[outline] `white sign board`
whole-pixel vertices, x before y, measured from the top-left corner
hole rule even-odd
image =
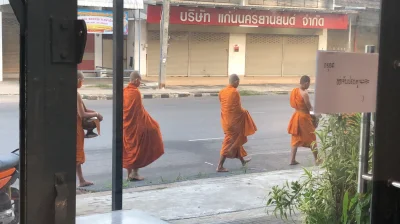
[[[314,113],[345,113],[368,112],[375,112],[376,104],[377,84],[378,62],[378,54],[356,53],[340,52],[318,51],[317,56]]]

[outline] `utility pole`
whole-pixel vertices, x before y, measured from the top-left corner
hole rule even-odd
[[[168,29],[169,29],[170,4],[170,0],[163,0],[162,21],[161,25],[162,24],[160,32],[161,33],[160,40],[161,44],[160,45],[160,56],[159,81],[158,83],[159,89],[165,88],[166,72],[167,60],[167,56],[169,33]]]

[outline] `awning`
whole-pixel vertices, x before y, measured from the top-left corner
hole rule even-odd
[[[78,0],[78,6],[97,7],[105,7],[112,8],[113,6],[113,0]],[[143,9],[144,7],[143,0],[124,0],[124,9]]]
[[[95,7],[105,7],[112,8],[113,6],[113,0],[78,0],[78,6]],[[144,7],[144,5],[143,0],[124,0],[124,8],[127,9],[143,9]],[[6,0],[0,0],[0,5],[8,5],[10,1]]]

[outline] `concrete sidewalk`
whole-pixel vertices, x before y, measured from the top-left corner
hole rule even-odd
[[[143,81],[143,85],[141,88],[142,97],[146,99],[157,98],[168,98],[191,97],[218,96],[218,92],[226,85],[219,85],[220,81],[217,80],[209,81],[208,85],[190,85],[186,82],[181,85],[173,85],[169,86],[165,89],[157,89],[157,82]],[[86,81],[85,79],[85,84],[79,91],[83,98],[89,100],[112,100],[113,96],[112,84],[109,84],[110,80],[106,81],[102,80],[98,81],[94,80]],[[238,87],[242,95],[255,95],[278,94],[288,94],[291,90],[297,86],[297,84],[249,84],[249,82],[244,82]],[[0,83],[0,95],[19,95],[19,85],[17,81],[5,81]],[[313,93],[313,85],[309,91]],[[176,84],[180,84],[177,81]]]
[[[202,179],[198,180],[180,182],[169,184],[150,186],[124,190],[124,210],[138,209],[171,223],[181,224],[206,223],[214,224],[215,223],[284,223],[265,212],[274,208],[266,208],[266,202],[268,193],[271,188],[276,185],[281,185],[288,181],[298,180],[303,174],[303,169],[295,169],[262,173],[239,175],[230,177]],[[111,192],[102,192],[100,193],[77,195],[77,216],[92,214],[105,213],[111,211]]]

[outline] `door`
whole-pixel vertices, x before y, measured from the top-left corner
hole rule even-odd
[[[301,75],[315,76],[316,60],[316,55],[318,48],[318,36],[285,36],[283,39],[283,61],[282,65],[283,69],[283,76],[303,76]]]
[[[3,13],[2,17],[3,35],[2,34],[3,42],[3,68],[4,78],[19,78],[19,64],[20,58],[19,59],[20,52],[19,54],[20,47],[19,43],[20,38],[19,33],[19,24],[14,14],[12,13]]]
[[[229,38],[229,34],[225,33],[191,33],[190,37],[189,50],[190,63],[189,74],[191,76],[228,76],[228,56]]]
[[[159,72],[160,52],[160,31],[148,31],[148,37],[147,35],[148,40],[147,45],[148,43],[147,54],[147,75],[150,76],[158,76]]]
[[[282,72],[282,60],[283,44],[283,40],[282,36],[275,35],[255,34],[247,34],[246,41],[246,51],[245,74],[247,76],[281,76]]]

